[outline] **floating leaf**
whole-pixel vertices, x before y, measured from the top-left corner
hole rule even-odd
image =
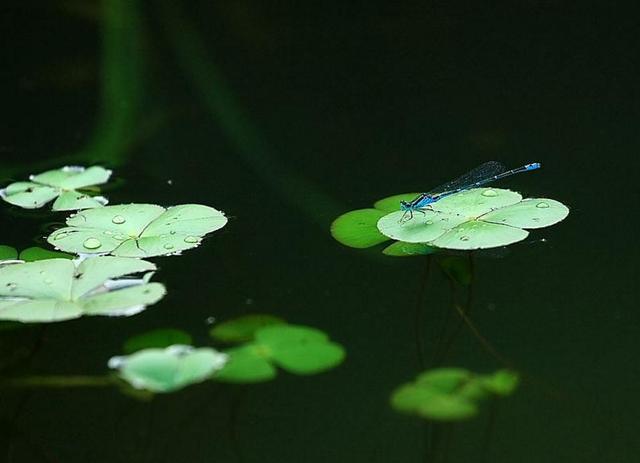
[[[505,396],[513,392],[517,384],[517,375],[513,372],[506,370],[500,370],[491,375],[478,375],[463,369],[455,368],[439,368],[422,373],[414,382],[400,386],[392,395],[391,402],[394,409],[401,412],[415,414],[424,418],[442,421],[454,421],[467,419],[474,416],[478,413],[480,402],[492,394]]]
[[[568,216],[569,210],[566,206],[559,202],[551,199],[541,198],[528,198],[509,207],[496,210],[485,214],[482,218],[483,221],[507,225],[514,227],[529,229],[541,228],[549,226],[561,221]]]
[[[173,345],[190,345],[192,342],[192,337],[187,333],[181,330],[170,328],[165,329],[158,329],[146,332],[132,337],[127,340],[123,346],[123,350],[127,355],[147,348],[164,348]]]
[[[227,223],[227,219],[222,212],[207,206],[193,204],[174,206],[166,209],[160,206],[148,204],[129,204],[112,206],[82,211],[69,217],[66,222],[68,226],[52,233],[48,238],[49,242],[62,251],[85,254],[109,254],[125,257],[149,257],[174,254],[199,246],[203,236],[221,228]]]
[[[4,245],[0,245],[0,261],[5,260],[13,260],[17,259],[18,255],[18,253],[16,249],[12,247]]]
[[[383,254],[390,256],[402,257],[420,255],[432,254],[438,252],[438,248],[421,243],[409,243],[398,241],[388,246],[383,250]]]
[[[232,348],[225,351],[229,356],[229,361],[221,371],[215,376],[215,380],[224,382],[239,383],[254,383],[268,381],[276,377],[277,371],[275,367],[270,363],[269,354],[261,346],[253,345],[249,345]]]
[[[249,314],[215,325],[209,332],[211,337],[218,341],[228,343],[234,343],[250,341],[254,339],[255,332],[259,329],[270,325],[287,323],[283,319],[267,314]]]
[[[76,166],[68,166],[60,169],[48,171],[38,175],[32,175],[29,182],[18,182],[11,184],[4,189],[0,190],[0,197],[11,204],[28,209],[38,208],[56,198],[53,207],[54,211],[76,210],[101,207],[108,203],[106,199],[100,196],[93,197],[77,191],[79,189],[107,182],[112,172],[99,166],[87,168]]]
[[[374,246],[383,242],[388,241],[388,238],[379,232],[375,225],[379,219],[385,215],[384,212],[374,209],[362,209],[348,212],[338,217],[331,225],[331,234],[337,241],[347,246],[360,249]]]
[[[334,367],[341,363],[345,356],[343,347],[330,341],[327,335],[323,332],[309,327],[283,324],[276,324],[258,329],[255,333],[255,342],[225,351],[230,355],[230,363],[216,376],[216,380],[241,383],[266,381],[272,379],[276,376],[276,370],[273,364],[277,365],[291,373],[303,375],[319,373]]]
[[[397,211],[400,209],[400,202],[405,201],[409,202],[410,201],[417,197],[421,193],[406,193],[392,196],[379,200],[374,203],[374,208],[387,213]]]
[[[413,243],[421,243],[440,248],[462,250],[484,249],[508,245],[525,239],[529,233],[522,228],[538,228],[551,225],[564,219],[570,213],[567,207],[556,201],[547,199],[523,199],[518,193],[507,190],[490,188],[477,188],[448,196],[432,204],[432,209],[425,210],[424,213],[414,212],[413,219],[402,221],[404,212],[398,211],[386,215],[378,221],[377,228],[388,237],[402,242]]]
[[[116,279],[127,275],[143,272],[152,272],[156,268],[154,264],[142,260],[114,257],[97,257],[86,259],[81,262],[64,259],[51,259],[34,262],[16,264],[0,267],[0,319],[27,322],[49,322],[66,320],[88,315],[129,316],[139,312],[162,298],[165,293],[164,285],[157,283],[148,283],[148,274],[142,279]]]
[[[42,248],[37,246],[27,248],[21,251],[19,255],[19,259],[28,262],[34,262],[40,260],[59,258],[68,259],[72,259],[76,256],[58,251],[53,251]]]
[[[119,377],[136,388],[159,393],[173,392],[189,385],[201,382],[211,377],[214,373],[222,368],[227,360],[227,355],[218,352],[211,348],[195,348],[184,345],[174,345],[161,349],[145,349],[128,356],[112,357],[109,361],[109,367],[118,370]]]

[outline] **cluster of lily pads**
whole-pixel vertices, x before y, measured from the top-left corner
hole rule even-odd
[[[89,315],[130,316],[159,301],[167,293],[163,284],[150,281],[156,269],[154,264],[143,259],[157,256],[178,255],[184,251],[199,246],[205,235],[221,228],[228,222],[225,214],[211,207],[197,204],[178,205],[166,208],[152,204],[130,204],[107,206],[106,197],[90,195],[110,178],[111,171],[97,167],[66,167],[30,177],[30,181],[13,183],[0,191],[0,197],[14,205],[31,209],[39,207],[55,199],[53,211],[77,210],[66,219],[66,226],[51,233],[46,239],[56,251],[33,247],[19,252],[10,246],[0,245],[0,320],[28,323],[63,321]],[[207,379],[238,383],[266,381],[276,376],[276,365],[292,373],[311,374],[326,370],[342,362],[345,353],[342,347],[330,341],[325,333],[309,327],[289,325],[274,316],[254,315],[230,321],[214,327],[211,337],[222,343],[245,343],[221,352],[210,347],[193,348],[190,335],[179,330],[156,330],[130,339],[124,347],[125,355],[112,357],[107,364],[117,372],[117,378],[136,389],[153,393],[170,392]]]
[[[401,201],[411,202],[419,193],[398,194],[375,202],[373,208],[353,210],[338,217],[331,225],[331,234],[338,242],[353,248],[363,249],[394,241],[383,249],[383,254],[391,256],[411,256],[441,253],[446,250],[467,251],[505,246],[525,239],[529,234],[528,230],[546,227],[561,221],[568,216],[569,209],[558,201],[546,198],[524,198],[517,192],[496,188],[476,188],[458,192],[435,201],[426,208],[408,215],[401,208]],[[478,413],[480,402],[491,396],[508,396],[514,391],[518,383],[518,374],[508,370],[500,370],[491,375],[479,375],[460,368],[439,368],[424,372],[413,382],[400,387],[392,394],[391,403],[394,409],[436,421],[453,421],[471,418]],[[464,286],[470,285],[471,277],[466,261],[454,256],[444,256],[439,262],[442,269],[448,277]]]
[[[310,327],[289,324],[276,316],[264,314],[250,314],[215,325],[210,331],[211,338],[218,344],[234,344],[234,346],[217,350],[210,347],[195,348],[191,346],[192,339],[188,333],[175,329],[165,329],[155,330],[135,336],[127,341],[122,348],[127,355],[112,357],[109,361],[109,366],[117,371],[118,377],[137,389],[155,393],[171,392],[192,384],[209,380],[228,383],[255,383],[269,381],[277,376],[277,366],[292,374],[307,375],[323,372],[340,364],[345,356],[343,347],[329,340],[328,335],[321,331]]]
[[[404,212],[400,210],[400,201],[411,201],[418,193],[401,194],[382,199],[374,203],[374,207],[347,212],[336,219],[331,226],[331,233],[336,240],[347,246],[355,248],[369,248],[392,240],[396,241],[384,248],[383,253],[392,256],[405,256],[429,254],[443,249],[460,250],[484,249],[505,246],[525,239],[529,234],[528,230],[550,226],[566,218],[570,210],[558,201],[546,198],[523,198],[518,192],[497,188],[475,188],[450,195],[432,204],[428,209],[414,213],[410,220],[402,220]]]

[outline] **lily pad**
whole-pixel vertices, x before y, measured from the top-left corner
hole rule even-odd
[[[400,241],[398,241],[388,246],[383,250],[383,254],[390,256],[401,257],[432,254],[438,252],[438,248],[421,243],[407,243]]]
[[[18,258],[26,262],[33,262],[41,260],[57,258],[69,259],[73,259],[76,257],[73,255],[57,251],[54,251],[35,246],[27,248],[21,251]]]
[[[0,267],[0,320],[10,320],[28,323],[61,321],[80,317],[85,315],[129,316],[144,310],[147,306],[155,303],[165,295],[165,287],[159,283],[149,283],[148,278],[156,267],[151,263],[143,260],[114,257],[95,257],[76,262],[66,259],[50,259],[33,262],[12,264]],[[140,272],[147,272],[144,278],[137,279],[117,279],[121,277]]]
[[[477,414],[482,401],[493,394],[503,396],[511,394],[517,386],[517,375],[513,372],[506,370],[500,370],[491,375],[479,375],[460,368],[440,368],[422,373],[414,382],[400,386],[392,395],[391,402],[394,409],[401,412],[413,414],[432,420],[443,421],[457,421],[471,418]]]
[[[18,253],[16,249],[10,246],[2,245],[0,245],[0,261],[7,260],[13,260],[17,259],[18,255]]]
[[[192,337],[187,333],[181,330],[170,328],[158,329],[146,332],[132,337],[127,340],[123,346],[123,350],[127,355],[147,348],[162,348],[174,345],[190,345],[192,342]]]
[[[338,217],[331,225],[331,234],[337,241],[347,246],[361,249],[371,247],[386,241],[390,239],[379,232],[375,225],[379,219],[385,215],[385,212],[375,209],[362,209],[348,212]]]
[[[275,365],[293,374],[306,375],[315,374],[332,368],[340,364],[344,359],[344,349],[339,345],[330,341],[327,335],[323,332],[309,327],[283,324],[277,324],[261,328],[255,332],[255,341],[226,351],[230,357],[230,363],[214,378],[221,381],[241,383],[266,381],[276,377]]]
[[[193,384],[207,380],[225,365],[228,356],[210,348],[195,348],[185,345],[173,345],[162,349],[145,349],[128,356],[122,356],[112,357],[108,363],[110,368],[118,370],[119,377],[130,384],[135,388],[160,393],[172,392]]]
[[[462,250],[484,249],[503,246],[523,240],[529,235],[525,228],[539,228],[551,225],[564,219],[570,213],[567,207],[556,201],[548,199],[523,199],[518,193],[508,190],[492,188],[477,188],[448,196],[432,204],[432,210],[425,210],[424,214],[417,212],[410,220],[402,221],[403,211],[396,211],[382,217],[377,224],[379,231],[388,237],[402,242],[413,243],[421,243],[438,248]]]
[[[229,361],[221,371],[216,375],[215,380],[224,382],[239,383],[255,383],[268,381],[276,377],[277,373],[276,367],[272,365],[269,356],[269,352],[257,345],[247,345],[229,349],[224,352],[229,355]]]
[[[53,206],[54,211],[76,210],[103,207],[107,202],[106,198],[99,196],[90,196],[77,190],[95,185],[106,183],[112,172],[99,166],[95,166],[87,168],[76,166],[67,166],[60,169],[52,170],[36,175],[31,175],[28,182],[17,182],[9,185],[0,191],[0,197],[12,204],[23,208],[32,209],[38,208],[55,199]]]
[[[287,323],[282,319],[269,314],[250,314],[215,325],[209,332],[211,337],[218,341],[226,343],[236,343],[250,341],[254,339],[255,332],[259,329],[270,325]]]
[[[66,222],[68,226],[53,232],[47,240],[58,249],[67,252],[82,254],[109,254],[125,257],[149,257],[174,254],[199,246],[203,236],[221,228],[227,223],[227,219],[222,212],[207,206],[195,204],[180,205],[167,208],[150,204],[129,204],[82,211],[69,217]]]

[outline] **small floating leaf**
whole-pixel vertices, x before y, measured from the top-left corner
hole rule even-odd
[[[271,364],[266,353],[262,355],[260,346],[250,345],[228,349],[224,352],[229,355],[229,361],[221,371],[213,378],[217,381],[236,383],[254,383],[268,381],[276,377],[277,371],[275,367]]]
[[[152,348],[164,348],[173,345],[190,345],[192,342],[192,337],[187,333],[181,330],[170,328],[158,329],[146,332],[132,337],[127,340],[123,346],[123,350],[127,355],[143,349]]]
[[[149,283],[146,277],[138,279],[116,279],[123,276],[143,272],[152,272],[156,268],[154,264],[142,260],[113,257],[96,257],[79,262],[66,259],[49,259],[0,267],[0,319],[24,322],[49,322],[66,320],[88,315],[128,316],[138,312],[161,299],[165,293],[164,286],[158,283]]]
[[[404,257],[409,256],[432,254],[438,252],[438,248],[422,243],[409,243],[398,241],[383,249],[383,254],[390,256]]]
[[[467,419],[475,416],[478,412],[480,403],[491,394],[500,395],[509,395],[517,385],[517,374],[503,369],[491,375],[478,375],[459,368],[440,368],[423,372],[415,381],[401,386],[392,394],[391,401],[392,407],[401,412],[415,414],[424,418],[441,421],[454,421]]]
[[[347,246],[355,248],[366,248],[374,246],[383,242],[388,241],[388,238],[379,232],[375,226],[376,222],[386,213],[375,209],[362,209],[348,212],[338,217],[331,225],[331,234],[337,241]]]
[[[214,373],[222,368],[227,360],[227,355],[218,352],[211,348],[195,348],[184,345],[175,345],[162,349],[145,349],[128,356],[112,357],[109,361],[109,367],[118,370],[119,377],[136,388],[159,393],[173,392],[189,385],[201,382],[211,377]]]
[[[174,206],[166,209],[160,206],[149,204],[129,204],[112,206],[82,211],[68,218],[66,227],[53,232],[48,238],[49,243],[66,252],[89,254],[109,254],[125,257],[149,257],[172,254],[198,246],[203,236],[221,228],[227,223],[227,219],[222,212],[207,206],[193,204]]]
[[[270,325],[287,323],[283,319],[267,314],[248,314],[213,326],[209,332],[211,337],[218,341],[228,343],[234,343],[250,341],[254,339],[255,332],[259,329]]]
[[[410,201],[417,197],[421,193],[406,193],[392,196],[379,200],[374,203],[374,208],[387,213],[396,211],[400,210],[400,202],[405,201],[409,202]]]
[[[325,371],[336,366],[342,362],[345,356],[344,349],[339,345],[330,341],[328,337],[324,332],[305,326],[281,324],[276,324],[258,329],[255,333],[255,341],[245,345],[227,350],[231,360],[228,365],[215,377],[221,381],[238,382],[255,382],[264,381],[274,378],[276,374],[274,364],[291,373],[303,375],[313,374]]]
[[[4,245],[0,245],[0,261],[5,260],[13,260],[17,259],[18,255],[18,253],[16,249],[12,247]]]
[[[94,197],[76,191],[79,189],[107,182],[111,174],[111,171],[98,166],[87,168],[75,166],[68,166],[60,169],[48,171],[38,175],[32,175],[29,182],[17,182],[10,185],[0,191],[0,197],[11,204],[28,209],[38,208],[56,198],[53,208],[54,211],[76,210],[101,207],[107,203],[106,199],[100,196]]]
[[[73,259],[75,256],[66,253],[55,251],[48,250],[37,246],[27,248],[21,251],[19,255],[19,259],[28,262],[33,262],[41,260],[58,258],[69,259]]]

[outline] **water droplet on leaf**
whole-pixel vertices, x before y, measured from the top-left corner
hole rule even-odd
[[[538,202],[540,203],[536,204],[536,207],[541,208],[548,208],[550,207],[548,203],[544,202]]]
[[[119,215],[117,215],[112,218],[112,222],[115,224],[122,224],[126,222],[126,220],[123,216]]]
[[[470,239],[469,236],[463,235],[465,236],[461,236],[459,239],[462,241],[468,241]]]
[[[83,242],[83,246],[87,249],[95,249],[99,248],[102,244],[98,239],[94,238],[88,238]]]
[[[188,236],[184,238],[184,242],[189,243],[197,243],[201,240],[198,237],[194,236]]]
[[[493,190],[489,189],[482,192],[482,196],[489,197],[493,197],[497,196],[497,192]]]
[[[174,248],[174,245],[170,243],[166,243],[163,247],[165,247],[163,248],[169,250]]]

